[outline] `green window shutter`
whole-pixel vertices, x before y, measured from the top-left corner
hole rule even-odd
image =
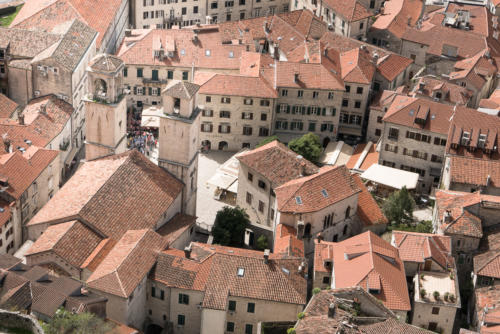
[[[322,108],[322,116],[326,116],[326,108]]]
[[[152,94],[152,87],[149,87],[148,90],[149,95],[151,96]]]
[[[289,115],[290,111],[290,105],[287,105],[287,111],[286,111]]]
[[[311,108],[309,105],[307,108],[307,113],[309,116],[311,112]]]

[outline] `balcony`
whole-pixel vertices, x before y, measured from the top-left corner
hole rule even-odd
[[[142,84],[167,84],[168,80],[167,79],[151,78],[143,78],[142,82],[144,83]]]

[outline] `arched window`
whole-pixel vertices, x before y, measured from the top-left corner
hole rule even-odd
[[[309,223],[307,223],[305,227],[304,234],[304,236],[310,236],[311,234],[311,224]]]
[[[346,219],[350,217],[350,214],[351,208],[352,207],[348,206],[345,213],[345,217]]]
[[[107,85],[105,81],[101,79],[96,79],[94,85],[95,89],[94,94],[98,97],[106,97],[107,93]]]

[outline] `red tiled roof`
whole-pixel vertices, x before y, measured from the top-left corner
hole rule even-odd
[[[227,300],[229,296],[234,296],[301,305],[306,305],[306,279],[296,271],[304,260],[300,258],[285,257],[272,253],[267,264],[264,261],[262,252],[220,246],[192,243],[191,245],[192,251],[189,259],[185,257],[185,253],[175,249],[166,250],[160,254],[157,264],[150,274],[150,278],[167,286],[191,290],[204,291],[202,307],[212,309],[226,310],[227,306]],[[244,270],[242,276],[237,275],[239,267]]]
[[[400,39],[406,31],[412,26],[415,26],[424,8],[424,3],[420,0],[391,0],[384,3],[383,10],[372,25],[370,29],[387,30]]]
[[[41,30],[49,32],[59,25],[65,22],[77,19],[85,23],[99,33],[97,39],[97,47],[100,48],[103,39],[108,31],[115,23],[117,15],[122,14],[119,10],[123,0],[111,0],[97,3],[92,1],[84,0],[26,0],[24,5],[13,21],[10,26],[12,27]]]
[[[438,213],[438,217],[440,224],[442,230],[446,233],[458,234],[477,238],[481,238],[483,234],[481,220],[468,211],[467,212],[467,207],[480,203],[480,196],[479,192],[471,193],[456,192],[450,191],[438,190],[436,193],[436,202]],[[450,218],[450,222],[446,222],[444,218],[445,214],[449,214]]]
[[[397,231],[393,231],[393,239],[396,247],[398,248],[400,257],[404,262],[409,262],[424,263],[428,259],[432,259],[445,270],[449,268],[448,266],[453,264],[453,261],[451,257],[451,238],[448,236],[424,233]]]
[[[304,241],[297,239],[297,233],[296,229],[290,226],[282,224],[278,224],[276,228],[274,244],[274,248],[273,252],[280,255],[285,256],[300,257],[304,257]]]
[[[410,94],[410,96],[425,96],[429,98],[434,98],[436,92],[440,92],[442,95],[442,100],[448,103],[453,105],[457,104],[466,106],[473,96],[473,92],[464,87],[450,83],[449,82],[427,76],[419,78],[419,79],[415,86],[414,90]]]
[[[196,217],[180,213],[177,213],[175,216],[157,230],[156,232],[162,236],[170,244],[175,241],[188,229],[194,226],[196,222]]]
[[[477,315],[478,322],[481,324],[480,333],[483,334],[495,334],[500,333],[500,325],[498,319],[495,317],[489,317],[490,314],[497,315],[500,310],[500,286],[489,286],[475,289],[475,299],[476,303],[475,308]]]
[[[0,93],[0,118],[10,118],[10,117],[19,106],[17,103],[11,100],[6,96],[5,95]]]
[[[226,95],[235,96],[269,98],[277,98],[277,93],[266,81],[259,77],[254,77],[235,75],[218,74],[214,76],[201,86],[199,93],[204,94]]]
[[[158,255],[166,245],[166,241],[159,235],[155,231],[145,229],[143,230],[130,230],[126,232],[87,280],[87,283],[90,288],[119,296],[127,299],[148,273],[155,263]]]
[[[415,98],[404,96],[397,96],[386,113],[383,119],[387,122],[428,131],[441,134],[447,134],[450,126],[450,119],[453,114],[453,106],[438,103],[420,98]],[[421,115],[425,115],[426,116],[424,124],[418,123],[416,121]]]
[[[483,276],[492,277],[496,279],[500,279],[500,250],[492,250],[481,254],[474,256],[474,271],[476,275]]]
[[[318,211],[340,201],[359,193],[361,191],[353,179],[348,169],[343,165],[338,167],[330,166],[324,167],[320,169],[319,173],[292,180],[275,189],[278,210],[281,212],[302,213],[313,212]]]
[[[77,170],[75,174],[33,218],[27,225],[34,225],[59,220],[68,220],[80,217],[106,236],[116,240],[120,239],[127,230],[149,228],[153,229],[166,211],[179,195],[182,189],[181,182],[165,171],[151,162],[139,152],[132,150],[125,153],[87,162]]]
[[[237,157],[240,162],[257,171],[269,180],[272,184],[274,189],[281,185],[302,175],[310,175],[318,172],[318,167],[307,160],[301,157],[281,143],[277,141],[272,142],[250,151],[242,153]]]
[[[341,16],[348,22],[353,22],[361,20],[372,16],[373,14],[363,5],[356,0],[347,0],[340,2],[339,1],[327,0],[324,5],[331,8],[336,14]]]
[[[331,243],[333,252],[334,282],[332,285],[337,288],[350,287],[358,285],[367,290],[373,288],[374,282],[380,285],[380,293],[372,293],[376,298],[380,299],[385,306],[392,310],[398,310],[409,311],[411,308],[406,281],[404,266],[395,248],[372,232],[368,231],[338,243]],[[321,243],[330,244],[322,241]]]
[[[340,60],[342,72],[342,78],[347,82],[351,82],[365,84],[371,84],[374,75],[376,70],[375,65],[370,61],[369,56],[366,51],[357,48],[350,51],[340,54]]]
[[[459,183],[482,186],[500,187],[500,160],[482,160],[471,158],[455,156],[450,156],[450,176],[451,182]]]
[[[379,156],[379,152],[376,151],[376,146],[378,145],[370,143],[361,144],[357,144],[353,153],[347,162],[346,167],[350,169],[354,169],[358,161],[361,157],[366,147],[366,145],[370,144],[370,148],[369,148],[367,153],[358,169],[363,171],[368,169],[372,165],[378,163]]]
[[[371,226],[381,224],[387,224],[388,221],[381,209],[362,181],[358,174],[351,175],[361,191],[358,196],[358,204],[357,213],[359,217],[365,226]]]
[[[387,56],[379,59],[377,63],[377,71],[385,78],[390,82],[394,81],[393,80],[413,63],[412,59],[401,56],[397,54],[391,54]]]

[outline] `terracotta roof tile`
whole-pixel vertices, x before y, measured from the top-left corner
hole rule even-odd
[[[368,169],[372,165],[378,163],[379,156],[379,152],[376,151],[376,144],[370,143],[363,143],[357,144],[355,148],[353,153],[347,162],[346,167],[350,169],[353,169],[359,164],[358,170],[362,170],[363,171]],[[367,154],[363,157],[363,151],[367,150]],[[362,158],[364,159],[361,162],[358,160]],[[366,145],[370,145],[368,149],[366,147]]]
[[[281,185],[302,175],[310,175],[318,172],[318,167],[301,157],[281,143],[277,141],[272,142],[250,151],[245,152],[238,156],[239,161],[244,164],[255,170],[271,181],[273,188],[277,188]]]
[[[10,118],[11,115],[18,109],[19,105],[15,102],[11,100],[6,96],[0,93],[0,118]]]
[[[385,78],[390,82],[391,82],[400,74],[404,71],[413,63],[412,59],[401,56],[397,54],[391,54],[378,60],[377,65],[377,71]]]
[[[398,231],[393,231],[393,238],[395,245],[399,251],[400,258],[405,262],[425,263],[426,260],[431,259],[441,266],[445,270],[447,270],[449,265],[453,265],[453,261],[451,257],[451,237],[433,234]]]
[[[387,224],[388,221],[381,209],[362,181],[358,174],[351,175],[361,191],[358,196],[358,202],[357,213],[359,217],[365,226],[371,226],[381,224]]]
[[[297,238],[297,233],[296,229],[290,226],[282,224],[278,224],[276,228],[274,244],[274,248],[273,253],[285,256],[300,257],[304,257],[304,241]]]
[[[335,287],[339,288],[355,286],[358,285],[367,290],[371,287],[368,284],[370,275],[379,275],[381,288],[380,293],[371,293],[377,298],[381,300],[386,307],[392,310],[402,310],[407,311],[411,309],[403,263],[399,257],[397,249],[373,233],[369,231],[337,243],[330,243],[322,241],[321,243],[332,245]]]
[[[202,94],[211,94],[222,95],[267,98],[277,98],[277,93],[266,81],[259,77],[253,77],[234,75],[217,74],[202,85],[199,92]]]
[[[489,286],[487,287],[479,288],[475,289],[475,299],[476,303],[475,308],[477,315],[478,322],[482,325],[480,329],[480,334],[489,334],[500,333],[500,327],[498,323],[498,320],[488,319],[489,314],[497,314],[500,310],[500,286]],[[489,321],[493,320],[493,322]]]
[[[488,185],[494,187],[500,187],[500,160],[480,160],[472,158],[454,156],[450,156],[450,172],[451,182],[482,186]]]
[[[371,84],[373,77],[375,73],[376,69],[375,65],[370,61],[369,56],[366,51],[362,50],[358,48],[356,48],[341,54],[340,59],[342,71],[342,78],[347,82],[351,82],[365,84]]]
[[[152,230],[128,230],[108,254],[88,279],[87,283],[90,288],[119,296],[127,299],[154,265],[159,252],[163,250],[166,245],[166,241],[162,237]]]
[[[454,105],[457,104],[464,106],[468,104],[471,99],[473,95],[472,91],[464,87],[457,85],[453,84],[449,82],[427,76],[419,78],[417,82],[413,91],[408,94],[411,96],[423,96],[434,99],[436,92],[440,92],[442,95],[441,101]]]
[[[194,226],[197,218],[193,216],[177,213],[174,217],[158,229],[156,232],[161,235],[164,239],[168,241],[169,244],[175,241],[188,229]]]
[[[419,0],[391,0],[384,3],[383,10],[372,25],[370,29],[387,30],[400,39],[411,26],[415,26],[422,13],[425,4]]]
[[[345,20],[349,22],[353,22],[361,20],[372,16],[373,14],[363,5],[356,0],[346,0],[341,2],[329,0],[325,1],[325,5],[333,9],[336,14],[342,16]]]

